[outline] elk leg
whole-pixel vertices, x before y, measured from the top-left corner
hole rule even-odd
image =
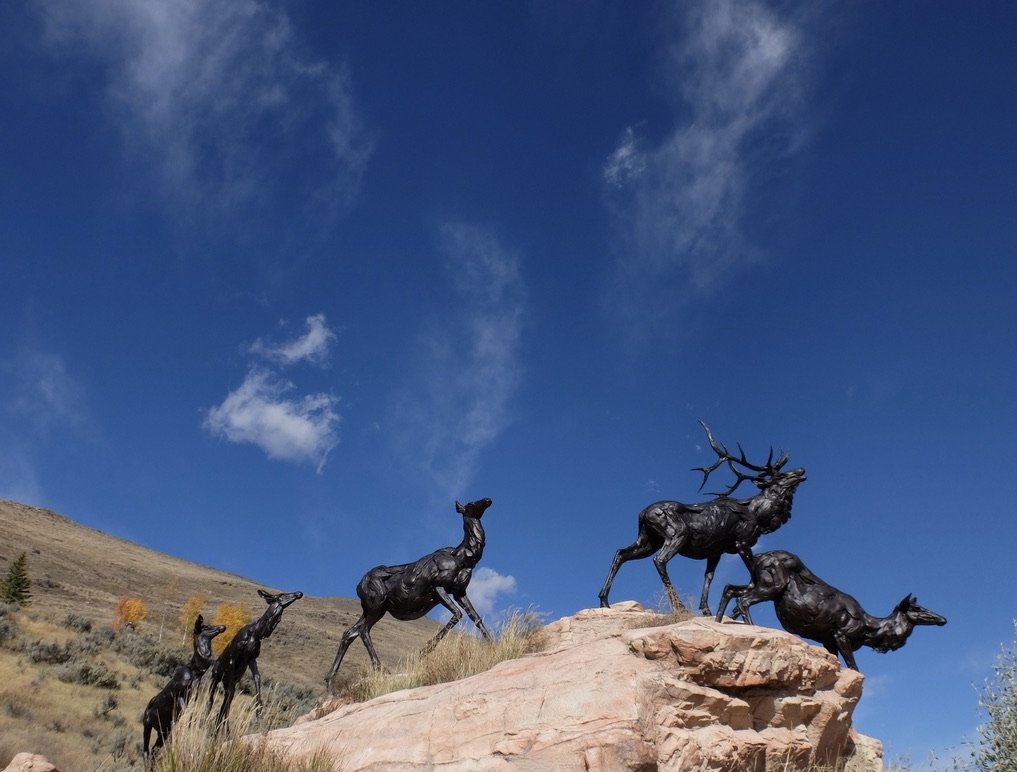
[[[678,553],[682,545],[682,540],[667,541],[655,556],[653,562],[663,583],[673,610],[678,611],[687,611],[673,587],[666,569],[667,562]]]
[[[723,591],[718,612],[715,618],[715,622],[721,622],[729,603],[732,598],[740,596],[749,589],[750,585],[738,585],[728,584]],[[739,609],[734,613],[740,613]]]
[[[218,686],[219,686],[222,680],[222,676],[217,674],[214,669],[209,686],[209,690],[207,708],[207,713],[210,713],[212,709],[216,695]]]
[[[720,559],[720,554],[707,557],[707,563],[704,575],[704,581],[702,593],[699,606],[700,611],[703,616],[712,616],[708,604],[708,599],[709,591],[715,571]]]
[[[146,720],[143,723],[143,759],[144,767],[146,770],[150,769],[150,741],[152,729],[152,724]]]
[[[325,679],[326,686],[330,688],[335,675],[351,643],[359,636],[363,641],[375,669],[381,669],[381,664],[369,635],[370,628],[380,619],[384,612],[380,614],[376,613],[369,615],[365,612],[357,621],[346,630],[341,638],[335,659]]]
[[[853,650],[846,636],[841,633],[834,633],[834,638],[836,646],[845,663],[851,670],[859,671],[853,655]]]
[[[455,606],[443,588],[437,587],[435,590],[435,595],[441,605],[451,612],[452,616],[448,623],[429,641],[425,645],[421,650],[421,654],[427,653],[433,650],[437,645],[445,636],[462,618],[462,613],[457,606]]]
[[[738,601],[738,611],[744,619],[745,623],[749,625],[754,625],[749,611],[750,604],[746,603],[740,598]]]
[[[254,683],[255,689],[255,704],[256,716],[261,719],[262,716],[263,704],[261,694],[261,677],[255,660],[251,660],[249,667]]]
[[[784,587],[776,586],[761,586],[754,584],[736,587],[733,595],[736,599],[738,613],[744,618],[746,624],[754,625],[749,610],[751,606],[767,600],[774,600],[781,592]]]
[[[372,622],[365,626],[361,637],[372,663],[372,667],[376,670],[382,670],[382,666],[379,658],[374,646],[370,633],[371,628],[375,622]]]
[[[632,545],[618,550],[614,558],[606,580],[599,594],[600,605],[603,609],[609,607],[608,596],[610,589],[617,572],[622,564],[630,560],[648,557],[659,548],[659,543],[655,543],[646,531],[640,529],[637,539]]]
[[[223,682],[224,692],[223,699],[217,719],[217,728],[222,727],[228,716],[232,702],[234,697],[236,684]]]
[[[493,640],[482,619],[473,606],[465,592],[455,598],[456,602],[463,608],[468,616],[474,623],[485,638],[489,641]]]

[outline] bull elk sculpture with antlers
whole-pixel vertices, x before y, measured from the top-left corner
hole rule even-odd
[[[694,468],[704,474],[700,491],[712,472],[725,463],[735,475],[735,481],[725,492],[716,494],[714,500],[692,505],[670,500],[654,502],[638,514],[638,536],[634,543],[617,551],[606,580],[599,594],[600,606],[609,607],[608,595],[617,571],[624,562],[654,555],[653,561],[674,609],[684,608],[671,583],[666,564],[676,555],[707,561],[699,609],[705,616],[709,616],[708,595],[714,572],[723,553],[738,554],[751,573],[753,565],[752,549],[761,535],[773,532],[790,518],[793,498],[797,486],[806,479],[803,467],[782,471],[790,456],[782,451],[774,461],[772,447],[765,465],[750,464],[739,444],[739,455],[735,456],[715,440],[709,426],[700,421],[718,459],[710,466]],[[754,497],[742,499],[731,498],[731,494],[743,481],[750,481],[760,489]]]

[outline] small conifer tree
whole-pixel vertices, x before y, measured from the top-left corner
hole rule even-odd
[[[31,602],[30,595],[31,582],[27,568],[27,554],[23,552],[10,566],[6,577],[0,586],[0,599],[16,604],[22,607],[28,606]]]

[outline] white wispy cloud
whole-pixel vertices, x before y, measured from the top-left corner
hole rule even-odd
[[[338,444],[341,415],[337,412],[339,398],[329,393],[297,394],[296,386],[272,369],[252,364],[241,386],[228,393],[222,403],[208,410],[202,424],[205,430],[230,442],[252,444],[262,449],[270,458],[294,462],[310,462],[321,473],[332,449]],[[324,314],[316,314],[305,319],[306,332],[295,339],[274,343],[258,338],[249,348],[249,352],[282,366],[305,362],[322,366],[327,365],[331,345],[337,335],[327,326]]]
[[[442,246],[446,262],[446,274],[456,297],[449,318],[421,337],[417,360],[407,373],[408,387],[398,396],[393,418],[397,441],[409,457],[420,463],[443,493],[454,499],[473,476],[480,453],[510,424],[510,402],[518,387],[521,371],[520,356],[526,301],[518,254],[504,247],[494,235],[482,228],[455,222],[442,228]]]
[[[0,364],[0,370],[7,385],[3,392],[3,404],[7,413],[22,420],[36,432],[46,434],[57,429],[69,429],[90,431],[93,423],[86,404],[84,390],[76,379],[70,375],[63,357],[49,352],[36,350],[24,352],[12,360]]]
[[[613,282],[638,305],[663,286],[666,293],[705,294],[718,287],[734,271],[758,257],[742,232],[747,187],[754,174],[775,153],[790,153],[796,148],[799,132],[797,109],[804,74],[802,32],[757,0],[702,0],[682,5],[664,73],[676,94],[675,125],[655,141],[642,136],[640,125],[624,128],[620,141],[603,166],[603,178],[626,256]]]
[[[318,178],[301,177],[301,190],[316,184],[318,197],[346,204],[354,195],[373,146],[354,103],[350,79],[344,67],[314,58],[301,42],[282,6],[256,0],[50,0],[37,6],[51,50],[61,54],[84,54],[102,65],[109,113],[133,153],[155,164],[169,196],[231,206],[259,198],[270,183],[280,183],[296,162],[313,158]]]
[[[492,613],[499,595],[516,593],[517,587],[516,579],[510,575],[501,575],[496,571],[487,567],[482,566],[475,569],[468,587],[467,593],[475,608],[482,616]]]
[[[260,448],[272,459],[313,463],[320,474],[331,450],[338,444],[340,416],[336,410],[338,398],[330,394],[320,393],[301,396],[290,396],[295,389],[294,384],[264,369],[252,368],[241,385],[229,393],[222,403],[207,412],[203,425],[206,430],[231,442],[252,444]]]
[[[271,343],[259,338],[250,346],[250,352],[272,361],[287,365],[302,361],[323,365],[327,363],[332,342],[336,340],[336,335],[327,325],[324,313],[306,318],[306,333],[292,340],[278,343]]]
[[[0,498],[4,498],[30,504],[42,504],[46,500],[34,461],[29,450],[11,438],[5,438],[0,447]]]

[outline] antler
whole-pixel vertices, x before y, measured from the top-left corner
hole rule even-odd
[[[726,447],[716,441],[710,429],[701,418],[700,423],[704,428],[711,447],[718,456],[718,460],[708,467],[697,467],[692,470],[703,472],[704,478],[699,490],[705,485],[710,473],[726,462],[736,478],[735,482],[723,493],[711,493],[711,495],[728,496],[744,481],[750,481],[757,484],[767,483],[788,462],[789,456],[786,451],[781,452],[776,462],[773,461],[773,449],[771,445],[766,464],[762,466],[757,466],[749,462],[742,447],[738,444],[739,456],[736,457],[729,452]],[[745,468],[760,473],[757,475],[748,475],[736,468],[736,464]]]

